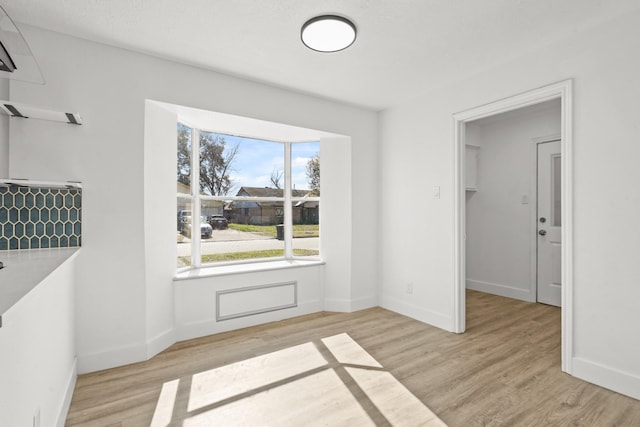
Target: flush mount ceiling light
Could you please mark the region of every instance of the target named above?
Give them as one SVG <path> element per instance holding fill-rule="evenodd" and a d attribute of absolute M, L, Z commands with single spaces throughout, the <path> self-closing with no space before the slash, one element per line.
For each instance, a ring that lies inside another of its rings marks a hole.
<path fill-rule="evenodd" d="M 301 33 L 302 42 L 310 49 L 321 52 L 336 52 L 345 49 L 353 44 L 356 38 L 356 27 L 351 21 L 343 17 L 334 15 L 321 15 L 313 18 L 309 20 L 302 26 Z"/>

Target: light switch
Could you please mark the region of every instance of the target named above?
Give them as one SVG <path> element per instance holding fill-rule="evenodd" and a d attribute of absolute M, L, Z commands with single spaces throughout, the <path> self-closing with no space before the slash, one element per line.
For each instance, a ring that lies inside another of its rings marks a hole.
<path fill-rule="evenodd" d="M 438 186 L 434 186 L 433 189 L 433 198 L 435 199 L 439 199 L 440 197 L 440 187 Z"/>

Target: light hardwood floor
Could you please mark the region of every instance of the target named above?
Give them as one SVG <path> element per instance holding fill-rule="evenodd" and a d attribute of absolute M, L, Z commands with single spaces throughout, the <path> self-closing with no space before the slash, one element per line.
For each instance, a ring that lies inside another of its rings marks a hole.
<path fill-rule="evenodd" d="M 178 343 L 146 362 L 80 376 L 77 382 L 66 426 L 150 426 L 153 420 L 159 425 L 186 426 L 281 425 L 324 425 L 443 426 L 438 417 L 450 427 L 493 426 L 640 426 L 640 402 L 566 375 L 560 371 L 560 309 L 546 305 L 529 303 L 472 291 L 467 292 L 467 332 L 458 336 L 380 308 L 369 309 L 354 313 L 320 313 Z"/>

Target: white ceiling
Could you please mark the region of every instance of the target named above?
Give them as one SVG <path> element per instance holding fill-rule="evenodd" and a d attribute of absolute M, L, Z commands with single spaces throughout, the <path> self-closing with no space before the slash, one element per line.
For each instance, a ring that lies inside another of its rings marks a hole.
<path fill-rule="evenodd" d="M 138 51 L 270 84 L 378 110 L 394 105 L 447 82 L 476 72 L 489 64 L 499 63 L 634 10 L 640 9 L 640 0 L 312 0 L 0 0 L 7 13 L 19 24 L 24 23 L 91 40 Z M 330 54 L 317 53 L 305 48 L 300 41 L 300 27 L 309 18 L 322 13 L 338 14 L 352 18 L 358 29 L 358 39 L 348 50 Z"/>

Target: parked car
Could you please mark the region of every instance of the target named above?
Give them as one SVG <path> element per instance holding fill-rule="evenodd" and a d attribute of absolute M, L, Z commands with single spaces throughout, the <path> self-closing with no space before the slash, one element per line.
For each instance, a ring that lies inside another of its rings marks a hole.
<path fill-rule="evenodd" d="M 228 221 L 224 216 L 220 215 L 213 215 L 209 217 L 208 222 L 212 229 L 220 229 L 220 230 L 229 228 L 228 227 Z"/>
<path fill-rule="evenodd" d="M 201 238 L 211 238 L 212 234 L 212 228 L 206 221 L 205 217 L 203 215 L 200 222 Z M 191 216 L 184 216 L 181 223 L 182 227 L 181 230 L 182 234 L 190 238 L 191 236 Z"/>
<path fill-rule="evenodd" d="M 180 210 L 177 215 L 177 230 L 181 232 L 183 231 L 184 224 L 186 220 L 186 217 L 190 219 L 191 215 L 191 211 L 189 210 Z"/>

